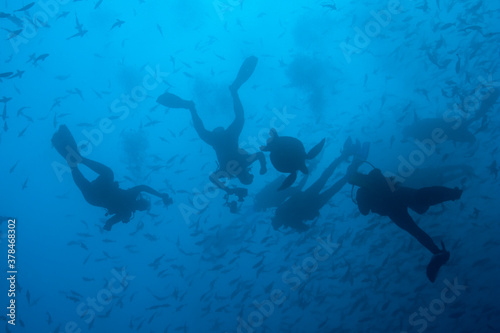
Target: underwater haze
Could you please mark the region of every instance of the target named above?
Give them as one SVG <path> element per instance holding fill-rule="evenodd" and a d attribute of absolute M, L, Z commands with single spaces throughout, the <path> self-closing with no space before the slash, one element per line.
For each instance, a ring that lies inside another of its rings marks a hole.
<path fill-rule="evenodd" d="M 500 2 L 495 0 L 282 1 L 238 0 L 0 0 L 0 252 L 2 275 L 0 286 L 0 332 L 94 332 L 409 332 L 500 332 L 500 209 L 499 205 L 500 83 Z M 418 226 L 449 256 L 433 283 L 425 274 L 433 254 L 387 216 L 359 212 L 356 187 L 347 182 L 351 163 L 359 155 L 344 156 L 351 142 L 369 146 L 358 172 L 366 174 L 376 167 L 390 180 L 409 188 L 441 186 L 463 192 L 461 198 L 436 204 L 423 214 L 409 213 Z M 131 215 L 108 228 L 113 211 L 93 202 L 76 186 L 75 169 L 92 182 L 97 176 L 84 161 L 75 168 L 58 153 L 55 133 L 66 126 L 77 141 L 76 157 L 101 163 L 113 170 L 115 185 L 124 190 L 144 185 L 157 191 L 132 197 L 133 204 L 145 204 L 144 210 L 123 205 Z M 244 124 L 239 135 L 239 147 L 266 159 L 267 171 L 258 159 L 248 168 L 253 180 L 239 175 L 226 180 L 227 194 L 209 179 L 223 159 L 195 128 L 198 114 L 210 134 L 229 128 L 237 115 L 233 102 L 238 94 L 244 110 Z M 273 156 L 284 148 L 268 151 L 274 135 L 299 139 L 306 151 L 292 158 L 303 164 L 281 170 Z M 324 184 L 337 190 L 316 211 L 307 209 L 320 202 L 304 195 L 338 157 L 345 157 Z M 301 215 L 307 216 L 298 229 L 288 222 Z M 290 180 L 294 184 L 280 192 L 276 188 Z M 285 210 L 283 225 L 274 225 Z"/>

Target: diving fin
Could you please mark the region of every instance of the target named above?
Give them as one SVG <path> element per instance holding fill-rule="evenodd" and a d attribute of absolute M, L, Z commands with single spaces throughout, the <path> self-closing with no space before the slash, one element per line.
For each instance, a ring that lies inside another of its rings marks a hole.
<path fill-rule="evenodd" d="M 71 161 L 70 158 L 74 159 L 76 163 L 80 162 L 82 158 L 80 154 L 75 140 L 71 133 L 66 125 L 61 125 L 58 130 L 53 136 L 51 140 L 52 144 L 61 156 L 67 160 L 69 165 Z"/>
<path fill-rule="evenodd" d="M 176 108 L 189 109 L 195 105 L 192 101 L 188 101 L 181 98 L 176 95 L 167 92 L 164 93 L 157 98 L 156 102 L 167 107 L 172 108 Z"/>
<path fill-rule="evenodd" d="M 241 66 L 237 75 L 234 81 L 231 86 L 231 90 L 232 89 L 237 91 L 241 86 L 243 84 L 250 78 L 254 71 L 256 67 L 258 60 L 258 58 L 254 56 L 249 56 L 251 57 L 246 58 Z"/>
<path fill-rule="evenodd" d="M 355 145 L 354 145 L 351 137 L 349 136 L 344 143 L 341 153 L 345 156 L 349 156 L 354 154 L 355 149 Z"/>
<path fill-rule="evenodd" d="M 443 249 L 442 251 L 436 254 L 434 254 L 432 258 L 427 267 L 426 273 L 428 278 L 431 282 L 435 281 L 440 268 L 443 265 L 448 261 L 450 256 L 450 252 L 446 250 L 443 243 L 442 242 Z"/>
<path fill-rule="evenodd" d="M 310 160 L 317 156 L 321 151 L 325 143 L 325 138 L 323 138 L 322 141 L 312 148 L 307 154 L 306 159 Z"/>
<path fill-rule="evenodd" d="M 282 184 L 278 189 L 278 191 L 284 190 L 285 189 L 291 186 L 295 181 L 297 177 L 297 172 L 293 172 L 288 176 L 286 178 Z"/>
<path fill-rule="evenodd" d="M 362 160 L 366 160 L 368 158 L 370 147 L 370 143 L 368 142 L 364 142 L 362 145 L 361 150 L 359 152 L 359 158 Z"/>

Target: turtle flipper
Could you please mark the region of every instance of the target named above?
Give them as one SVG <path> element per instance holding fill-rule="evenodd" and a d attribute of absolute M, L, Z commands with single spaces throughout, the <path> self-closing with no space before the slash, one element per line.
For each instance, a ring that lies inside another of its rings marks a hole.
<path fill-rule="evenodd" d="M 278 189 L 278 191 L 284 190 L 285 189 L 291 186 L 295 181 L 297 177 L 297 172 L 293 172 L 288 176 L 286 178 L 282 184 Z"/>
<path fill-rule="evenodd" d="M 325 143 L 325 139 L 321 139 L 323 140 L 315 146 L 307 153 L 306 158 L 307 160 L 312 159 L 318 155 L 321 151 Z"/>
<path fill-rule="evenodd" d="M 305 164 L 305 160 L 304 162 L 300 168 L 299 169 L 302 173 L 307 175 L 309 172 L 309 171 L 306 165 Z"/>

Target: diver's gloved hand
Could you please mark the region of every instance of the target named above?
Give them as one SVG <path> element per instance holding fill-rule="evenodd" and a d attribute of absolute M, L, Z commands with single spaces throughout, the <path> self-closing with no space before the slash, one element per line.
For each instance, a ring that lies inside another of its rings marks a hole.
<path fill-rule="evenodd" d="M 229 194 L 233 194 L 237 196 L 238 197 L 238 201 L 242 202 L 243 200 L 244 202 L 244 196 L 245 198 L 248 194 L 248 190 L 245 188 L 233 188 L 235 189 L 231 189 L 231 193 Z"/>
<path fill-rule="evenodd" d="M 172 198 L 167 194 L 163 194 L 162 196 L 162 200 L 164 204 L 164 206 L 168 207 L 168 206 L 172 204 L 173 202 Z"/>
<path fill-rule="evenodd" d="M 238 213 L 239 209 L 236 201 L 230 201 L 232 202 L 228 202 L 224 205 L 230 208 L 230 212 L 233 214 L 234 214 Z"/>

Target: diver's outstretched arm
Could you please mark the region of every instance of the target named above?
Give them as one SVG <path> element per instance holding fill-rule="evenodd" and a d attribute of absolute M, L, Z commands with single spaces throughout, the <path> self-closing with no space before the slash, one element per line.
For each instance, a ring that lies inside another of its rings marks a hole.
<path fill-rule="evenodd" d="M 232 191 L 232 189 L 228 187 L 222 182 L 221 181 L 219 177 L 218 179 L 218 174 L 214 172 L 209 177 L 210 181 L 214 184 L 219 188 L 226 192 L 228 194 L 233 194 Z"/>
<path fill-rule="evenodd" d="M 229 196 L 233 194 L 239 197 L 239 201 L 243 201 L 243 198 L 247 196 L 248 192 L 249 191 L 245 188 L 231 188 L 227 187 L 224 183 L 220 181 L 219 175 L 216 173 L 212 173 L 209 177 L 210 181 L 214 184 L 219 188 L 226 192 Z"/>
<path fill-rule="evenodd" d="M 163 194 L 146 185 L 140 185 L 129 189 L 129 191 L 132 191 L 137 192 L 138 195 L 141 192 L 145 192 L 156 196 L 160 198 L 164 197 L 163 196 Z"/>
<path fill-rule="evenodd" d="M 388 216 L 399 227 L 409 233 L 416 239 L 433 254 L 436 254 L 442 251 L 436 246 L 437 245 L 433 242 L 432 238 L 419 227 L 417 225 L 410 216 L 405 208 Z"/>
<path fill-rule="evenodd" d="M 431 187 L 425 187 L 417 190 L 416 195 L 417 200 L 420 205 L 431 206 L 439 204 L 446 201 L 454 200 L 458 200 L 461 196 L 462 190 L 456 188 L 452 189 L 447 187 L 439 186 L 433 186 Z"/>
<path fill-rule="evenodd" d="M 231 93 L 233 100 L 233 104 L 235 116 L 234 120 L 228 128 L 227 131 L 237 138 L 238 138 L 243 128 L 244 124 L 244 112 L 243 107 L 238 94 L 237 90 L 231 87 L 230 88 Z"/>
<path fill-rule="evenodd" d="M 112 170 L 108 167 L 101 163 L 82 157 L 82 163 L 96 173 L 112 182 L 114 179 L 114 175 Z"/>
<path fill-rule="evenodd" d="M 163 199 L 164 204 L 167 205 L 172 203 L 172 200 L 168 194 L 161 193 L 146 185 L 140 185 L 134 187 L 128 190 L 138 193 L 137 194 L 137 195 L 141 192 L 145 192 L 156 196 L 162 199 Z"/>
<path fill-rule="evenodd" d="M 368 176 L 370 175 L 363 174 L 356 171 L 348 170 L 348 172 L 346 176 L 349 184 L 355 185 L 359 187 L 369 187 L 372 182 L 370 177 Z"/>

